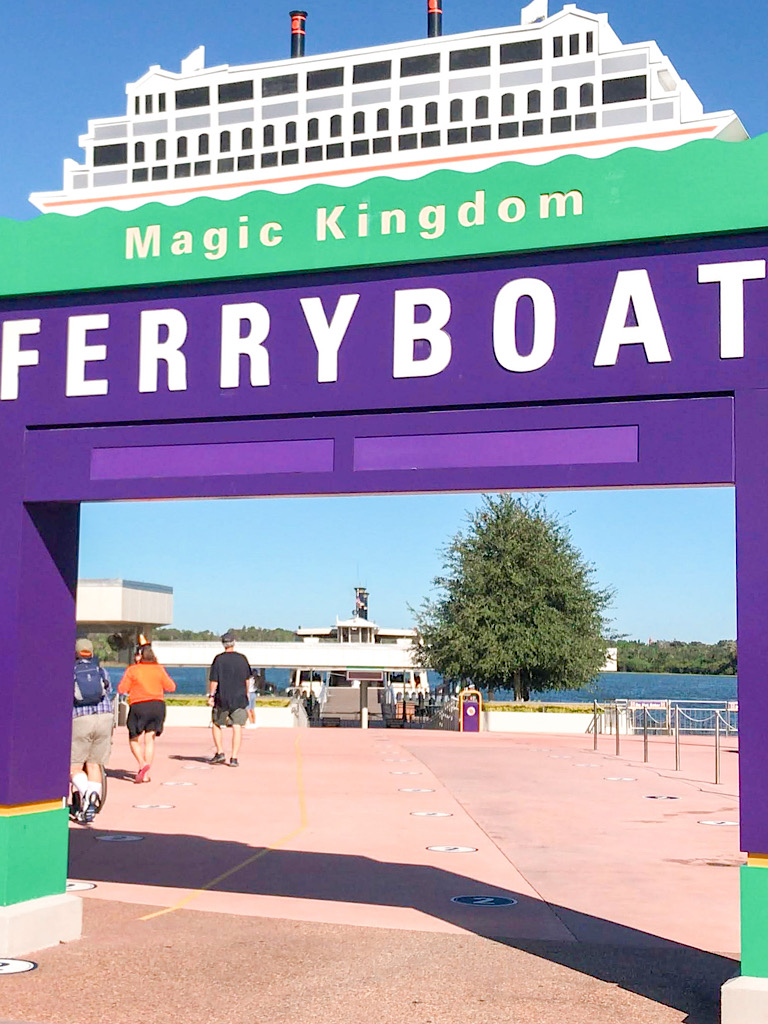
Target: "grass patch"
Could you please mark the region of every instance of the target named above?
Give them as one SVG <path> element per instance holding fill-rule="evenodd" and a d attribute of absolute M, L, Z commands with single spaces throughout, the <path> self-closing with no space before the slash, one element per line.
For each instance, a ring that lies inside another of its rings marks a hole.
<path fill-rule="evenodd" d="M 486 702 L 483 708 L 488 711 L 496 711 L 526 713 L 540 713 L 544 712 L 566 714 L 593 714 L 593 709 L 590 705 L 578 704 L 548 704 L 528 702 L 520 703 Z M 600 708 L 597 713 L 601 713 Z"/>
<path fill-rule="evenodd" d="M 170 706 L 207 706 L 207 697 L 203 695 L 183 695 L 179 696 L 170 696 L 166 697 L 166 703 Z M 257 698 L 256 707 L 286 707 L 290 705 L 290 698 L 279 697 L 274 697 Z"/>

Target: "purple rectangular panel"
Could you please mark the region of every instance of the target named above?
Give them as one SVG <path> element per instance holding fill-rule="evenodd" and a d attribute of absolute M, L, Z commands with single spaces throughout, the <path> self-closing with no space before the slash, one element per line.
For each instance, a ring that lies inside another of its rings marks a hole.
<path fill-rule="evenodd" d="M 354 470 L 403 470 L 490 467 L 501 466 L 540 466 L 633 463 L 638 462 L 638 426 L 616 426 L 564 429 L 508 431 L 373 437 L 357 437 L 354 441 Z"/>
<path fill-rule="evenodd" d="M 320 439 L 229 443 L 97 448 L 91 454 L 91 480 L 198 477 L 238 475 L 332 472 L 334 467 L 334 439 Z"/>

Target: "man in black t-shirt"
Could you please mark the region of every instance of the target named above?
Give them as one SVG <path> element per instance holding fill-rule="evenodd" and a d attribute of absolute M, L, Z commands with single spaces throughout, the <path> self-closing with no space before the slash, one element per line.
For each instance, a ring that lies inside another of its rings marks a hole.
<path fill-rule="evenodd" d="M 243 655 L 234 651 L 234 636 L 226 632 L 221 638 L 225 651 L 215 657 L 209 671 L 209 693 L 208 702 L 212 709 L 212 731 L 216 752 L 209 763 L 225 764 L 222 733 L 222 727 L 232 727 L 232 751 L 228 766 L 239 767 L 237 757 L 241 743 L 242 730 L 247 720 L 248 694 L 248 681 L 253 675 L 248 661 Z"/>

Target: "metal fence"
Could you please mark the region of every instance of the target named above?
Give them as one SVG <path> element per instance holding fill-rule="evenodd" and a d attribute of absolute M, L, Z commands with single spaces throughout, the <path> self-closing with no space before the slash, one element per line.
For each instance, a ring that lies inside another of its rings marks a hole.
<path fill-rule="evenodd" d="M 590 730 L 593 734 L 594 750 L 598 749 L 598 735 L 612 735 L 615 739 L 615 753 L 620 754 L 622 735 L 629 736 L 643 735 L 643 761 L 649 762 L 649 742 L 653 736 L 670 736 L 674 738 L 675 770 L 681 770 L 681 736 L 713 736 L 714 783 L 721 782 L 721 742 L 723 738 L 738 735 L 738 705 L 737 701 L 617 700 L 609 703 L 599 704 L 595 701 L 593 705 L 593 717 Z"/>

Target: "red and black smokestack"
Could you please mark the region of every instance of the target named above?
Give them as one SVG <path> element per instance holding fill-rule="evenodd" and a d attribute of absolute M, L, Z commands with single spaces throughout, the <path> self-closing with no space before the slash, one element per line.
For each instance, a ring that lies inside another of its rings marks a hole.
<path fill-rule="evenodd" d="M 305 44 L 306 32 L 305 25 L 307 17 L 307 11 L 290 11 L 291 23 L 291 58 L 296 58 L 303 57 L 305 53 Z"/>
<path fill-rule="evenodd" d="M 442 35 L 442 5 L 441 0 L 428 0 L 428 37 L 436 37 Z"/>

